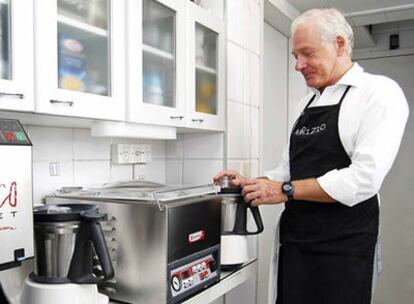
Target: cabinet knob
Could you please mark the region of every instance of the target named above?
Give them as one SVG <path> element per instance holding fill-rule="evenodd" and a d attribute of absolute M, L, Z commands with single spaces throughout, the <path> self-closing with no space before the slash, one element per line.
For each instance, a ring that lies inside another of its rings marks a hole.
<path fill-rule="evenodd" d="M 0 97 L 10 96 L 13 97 L 19 97 L 17 98 L 22 99 L 24 98 L 24 94 L 20 93 L 12 93 L 0 92 Z"/>
<path fill-rule="evenodd" d="M 200 123 L 204 122 L 204 119 L 192 119 L 193 122 L 197 122 Z"/>
<path fill-rule="evenodd" d="M 74 102 L 72 101 L 63 101 L 52 99 L 51 98 L 50 103 L 55 104 L 59 104 L 68 106 L 72 107 L 74 104 Z"/>
<path fill-rule="evenodd" d="M 170 119 L 174 120 L 179 119 L 177 120 L 181 120 L 185 117 L 183 116 L 170 116 Z"/>

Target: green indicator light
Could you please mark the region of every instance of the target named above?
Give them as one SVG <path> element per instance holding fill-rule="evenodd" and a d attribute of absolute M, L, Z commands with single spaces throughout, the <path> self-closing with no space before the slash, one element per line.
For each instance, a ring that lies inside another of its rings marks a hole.
<path fill-rule="evenodd" d="M 24 133 L 22 132 L 15 132 L 16 139 L 19 141 L 26 141 L 27 139 Z"/>

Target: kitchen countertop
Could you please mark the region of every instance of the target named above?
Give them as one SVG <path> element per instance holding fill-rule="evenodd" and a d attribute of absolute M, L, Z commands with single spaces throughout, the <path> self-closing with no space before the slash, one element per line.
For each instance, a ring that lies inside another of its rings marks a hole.
<path fill-rule="evenodd" d="M 251 277 L 257 273 L 257 258 L 243 264 L 240 268 L 233 271 L 227 272 L 222 272 L 220 277 L 220 281 L 214 285 L 199 293 L 187 300 L 181 304 L 205 304 L 210 303 L 215 300 L 219 298 L 233 289 L 240 285 L 246 281 Z"/>
<path fill-rule="evenodd" d="M 233 289 L 245 282 L 251 277 L 257 273 L 257 259 L 253 259 L 243 264 L 240 268 L 233 271 L 225 272 L 221 272 L 220 281 L 185 301 L 181 304 L 205 304 L 210 303 L 215 300 L 219 298 Z M 110 301 L 109 304 L 117 304 L 122 303 L 115 301 Z"/>

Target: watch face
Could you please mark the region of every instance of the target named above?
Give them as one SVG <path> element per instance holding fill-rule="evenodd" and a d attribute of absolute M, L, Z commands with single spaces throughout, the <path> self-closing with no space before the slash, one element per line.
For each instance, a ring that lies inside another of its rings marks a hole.
<path fill-rule="evenodd" d="M 292 186 L 289 184 L 284 184 L 283 186 L 283 190 L 284 192 L 288 192 L 292 190 Z"/>

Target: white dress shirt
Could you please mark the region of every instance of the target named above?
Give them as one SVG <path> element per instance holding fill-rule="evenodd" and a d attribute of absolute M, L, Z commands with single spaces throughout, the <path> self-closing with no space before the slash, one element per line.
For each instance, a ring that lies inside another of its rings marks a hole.
<path fill-rule="evenodd" d="M 316 95 L 310 107 L 333 105 L 338 103 L 347 86 L 352 86 L 342 103 L 339 114 L 338 125 L 340 139 L 351 161 L 351 165 L 345 168 L 332 170 L 316 179 L 325 192 L 337 201 L 349 206 L 352 206 L 373 196 L 378 192 L 385 177 L 395 160 L 401 141 L 406 123 L 408 118 L 409 110 L 405 96 L 398 84 L 388 77 L 366 73 L 358 64 L 354 63 L 352 68 L 346 72 L 343 76 L 335 85 L 326 87 L 322 94 L 315 88 L 301 100 L 297 109 L 296 117 L 298 117 L 314 94 Z M 290 180 L 289 159 L 289 144 L 283 153 L 282 160 L 276 169 L 264 173 L 271 180 L 284 181 Z"/>

